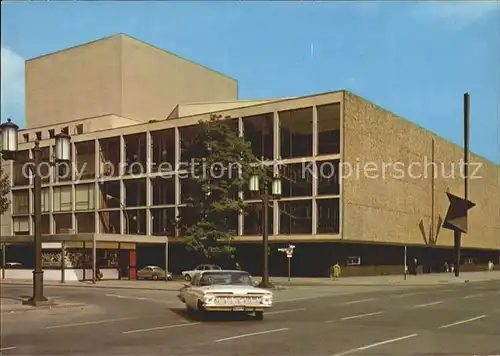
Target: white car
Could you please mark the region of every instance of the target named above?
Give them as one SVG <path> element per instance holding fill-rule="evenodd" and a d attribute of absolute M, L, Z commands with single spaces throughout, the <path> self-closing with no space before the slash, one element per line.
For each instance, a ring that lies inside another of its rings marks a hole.
<path fill-rule="evenodd" d="M 187 311 L 197 311 L 203 315 L 207 312 L 239 312 L 254 313 L 258 320 L 263 320 L 264 311 L 273 306 L 273 293 L 268 290 L 254 287 L 249 273 L 244 271 L 230 270 L 213 270 L 209 271 L 202 271 L 194 275 L 190 284 L 185 285 L 180 291 L 179 298 L 186 306 Z"/>
<path fill-rule="evenodd" d="M 214 270 L 221 270 L 221 267 L 216 265 L 210 264 L 201 264 L 203 265 L 198 265 L 194 270 L 184 271 L 182 273 L 183 276 L 186 281 L 191 281 L 194 275 L 198 273 L 203 271 Z"/>

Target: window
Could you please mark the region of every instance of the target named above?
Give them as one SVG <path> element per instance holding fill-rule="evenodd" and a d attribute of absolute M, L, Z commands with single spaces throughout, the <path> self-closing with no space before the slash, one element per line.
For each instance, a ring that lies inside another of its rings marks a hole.
<path fill-rule="evenodd" d="M 42 188 L 41 197 L 42 212 L 50 212 L 50 193 L 49 188 Z"/>
<path fill-rule="evenodd" d="M 29 214 L 29 201 L 30 203 L 29 194 L 29 190 L 25 189 L 27 190 L 16 191 L 12 192 L 13 208 L 13 213 L 16 214 Z"/>
<path fill-rule="evenodd" d="M 54 205 L 54 211 L 71 211 L 72 209 L 72 196 L 71 186 L 65 186 L 63 187 L 55 187 L 53 197 L 55 198 L 53 199 Z"/>
<path fill-rule="evenodd" d="M 29 226 L 29 217 L 15 217 L 17 218 L 13 218 L 13 226 L 14 234 L 17 235 L 25 234 L 29 234 L 30 231 Z"/>
<path fill-rule="evenodd" d="M 65 126 L 67 127 L 63 127 L 61 130 L 61 132 L 67 135 L 69 135 L 69 127 Z"/>
<path fill-rule="evenodd" d="M 29 142 L 29 134 L 23 134 L 24 143 L 25 142 Z"/>
<path fill-rule="evenodd" d="M 38 140 L 42 140 L 42 132 L 40 131 L 38 132 L 36 132 L 36 139 Z"/>
<path fill-rule="evenodd" d="M 83 134 L 83 124 L 78 124 L 77 126 L 76 124 L 75 130 L 77 135 Z"/>
<path fill-rule="evenodd" d="M 93 184 L 86 184 L 82 185 L 77 185 L 75 188 L 75 210 L 89 210 L 94 209 L 95 204 L 94 203 L 95 199 L 94 198 L 94 188 Z"/>
<path fill-rule="evenodd" d="M 55 136 L 55 130 L 53 129 L 48 130 L 49 132 L 49 138 L 54 138 Z"/>

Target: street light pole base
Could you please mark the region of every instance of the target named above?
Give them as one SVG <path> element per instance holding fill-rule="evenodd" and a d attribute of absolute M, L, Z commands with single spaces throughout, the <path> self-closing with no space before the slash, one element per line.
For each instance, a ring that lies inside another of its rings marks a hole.
<path fill-rule="evenodd" d="M 23 301 L 23 305 L 29 305 L 36 306 L 47 305 L 49 301 L 43 294 L 43 271 L 33 271 L 33 295 L 30 299 Z"/>
<path fill-rule="evenodd" d="M 272 289 L 274 288 L 274 286 L 271 282 L 267 281 L 261 281 L 258 285 L 259 288 Z"/>

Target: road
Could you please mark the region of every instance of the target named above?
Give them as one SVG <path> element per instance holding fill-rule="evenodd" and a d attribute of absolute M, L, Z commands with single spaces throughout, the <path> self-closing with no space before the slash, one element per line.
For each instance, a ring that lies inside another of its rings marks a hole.
<path fill-rule="evenodd" d="M 497 281 L 461 285 L 401 288 L 397 287 L 382 288 L 372 287 L 318 289 L 316 296 L 313 287 L 306 292 L 288 291 L 276 292 L 276 306 L 265 315 L 264 322 L 249 318 L 216 318 L 202 322 L 190 319 L 185 315 L 182 304 L 177 301 L 175 292 L 84 288 L 46 287 L 46 294 L 61 300 L 85 303 L 85 307 L 6 313 L 2 313 L 2 355 L 179 355 L 327 355 L 332 356 L 355 355 L 454 355 L 500 355 L 500 286 Z M 3 285 L 2 296 L 17 297 L 30 295 L 30 286 Z"/>

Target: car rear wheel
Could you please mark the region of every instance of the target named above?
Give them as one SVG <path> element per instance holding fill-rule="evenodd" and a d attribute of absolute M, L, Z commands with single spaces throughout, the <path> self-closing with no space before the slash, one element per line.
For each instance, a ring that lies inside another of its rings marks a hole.
<path fill-rule="evenodd" d="M 261 321 L 262 320 L 264 319 L 264 315 L 263 311 L 256 311 L 255 314 L 256 319 Z"/>
<path fill-rule="evenodd" d="M 191 279 L 191 278 L 187 273 L 185 276 L 185 280 L 188 281 L 192 280 Z"/>

